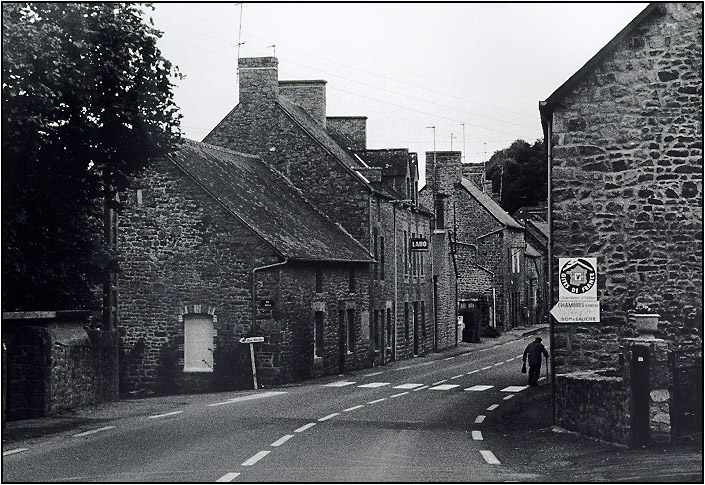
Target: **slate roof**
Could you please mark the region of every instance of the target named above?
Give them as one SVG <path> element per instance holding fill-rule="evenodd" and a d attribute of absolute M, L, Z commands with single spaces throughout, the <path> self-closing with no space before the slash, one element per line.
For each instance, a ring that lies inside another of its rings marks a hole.
<path fill-rule="evenodd" d="M 288 180 L 270 169 L 257 157 L 186 139 L 178 150 L 168 156 L 171 160 L 284 257 L 294 260 L 356 262 L 369 262 L 373 260 L 367 249 L 342 228 L 305 200 L 299 191 Z"/>
<path fill-rule="evenodd" d="M 523 226 L 516 221 L 489 196 L 482 191 L 482 190 L 469 180 L 462 177 L 461 182 L 462 187 L 468 192 L 503 225 L 509 228 L 518 229 L 523 229 Z"/>
<path fill-rule="evenodd" d="M 527 219 L 527 223 L 531 223 L 541 234 L 547 238 L 548 238 L 549 234 L 549 224 L 546 222 L 538 220 L 538 219 L 533 218 L 528 220 Z"/>

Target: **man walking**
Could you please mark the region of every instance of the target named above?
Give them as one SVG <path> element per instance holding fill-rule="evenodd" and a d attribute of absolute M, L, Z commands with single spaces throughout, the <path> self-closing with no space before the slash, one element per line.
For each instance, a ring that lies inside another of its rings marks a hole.
<path fill-rule="evenodd" d="M 528 381 L 529 385 L 538 385 L 538 381 L 540 374 L 542 355 L 548 358 L 549 354 L 541 342 L 543 340 L 539 337 L 536 337 L 534 342 L 530 343 L 526 348 L 523 354 L 523 361 L 525 366 L 527 359 L 528 354 L 529 371 L 528 374 Z"/>

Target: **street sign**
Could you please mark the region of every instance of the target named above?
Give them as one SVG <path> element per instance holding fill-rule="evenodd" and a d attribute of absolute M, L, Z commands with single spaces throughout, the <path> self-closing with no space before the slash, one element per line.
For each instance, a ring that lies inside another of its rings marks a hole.
<path fill-rule="evenodd" d="M 559 301 L 550 311 L 551 315 L 560 323 L 583 323 L 600 322 L 600 305 L 599 301 Z"/>
<path fill-rule="evenodd" d="M 559 258 L 559 282 L 558 286 L 559 292 L 559 301 L 597 301 L 597 263 L 596 258 Z"/>
<path fill-rule="evenodd" d="M 429 247 L 429 241 L 425 238 L 410 238 L 410 251 L 427 251 Z"/>
<path fill-rule="evenodd" d="M 239 342 L 244 344 L 251 343 L 259 343 L 264 342 L 265 338 L 263 337 L 248 337 L 246 338 L 244 337 L 239 340 Z"/>
<path fill-rule="evenodd" d="M 262 299 L 261 301 L 260 299 L 260 304 L 261 308 L 273 308 L 275 304 L 275 300 L 273 299 Z"/>

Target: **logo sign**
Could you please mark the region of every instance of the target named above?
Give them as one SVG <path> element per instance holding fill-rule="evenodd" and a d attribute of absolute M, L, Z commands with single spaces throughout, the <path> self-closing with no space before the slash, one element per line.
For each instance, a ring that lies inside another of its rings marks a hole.
<path fill-rule="evenodd" d="M 597 265 L 596 258 L 559 258 L 559 301 L 597 301 Z"/>
<path fill-rule="evenodd" d="M 600 305 L 599 301 L 559 301 L 550 311 L 551 315 L 560 323 L 583 323 L 600 322 Z"/>
<path fill-rule="evenodd" d="M 427 251 L 429 247 L 428 239 L 424 238 L 410 238 L 410 247 L 411 251 Z"/>
<path fill-rule="evenodd" d="M 244 344 L 251 343 L 259 343 L 264 342 L 265 338 L 263 337 L 250 337 L 244 338 L 244 337 L 240 339 L 239 338 L 239 342 Z"/>

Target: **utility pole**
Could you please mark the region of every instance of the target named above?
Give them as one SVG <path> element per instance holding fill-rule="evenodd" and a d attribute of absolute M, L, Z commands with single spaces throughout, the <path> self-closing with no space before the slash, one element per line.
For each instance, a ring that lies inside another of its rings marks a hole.
<path fill-rule="evenodd" d="M 437 171 L 436 166 L 436 126 L 430 126 L 426 128 L 433 130 L 433 191 L 432 189 L 434 202 L 435 204 L 436 184 L 437 181 L 436 178 Z"/>
<path fill-rule="evenodd" d="M 242 26 L 243 4 L 244 3 L 240 3 L 239 29 L 238 34 L 237 55 L 238 63 L 239 65 L 240 53 L 240 46 L 245 43 L 241 42 Z"/>
<path fill-rule="evenodd" d="M 462 160 L 464 164 L 466 161 L 466 148 L 465 129 L 465 123 L 461 123 L 462 128 L 463 132 L 463 147 Z"/>

